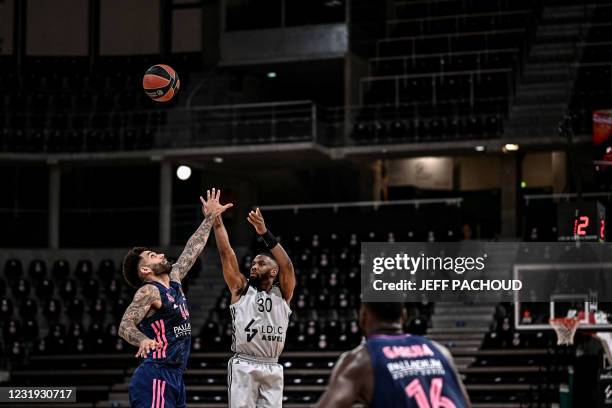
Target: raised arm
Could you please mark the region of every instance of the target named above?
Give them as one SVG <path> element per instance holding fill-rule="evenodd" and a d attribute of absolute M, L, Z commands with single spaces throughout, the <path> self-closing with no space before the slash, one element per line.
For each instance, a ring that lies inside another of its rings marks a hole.
<path fill-rule="evenodd" d="M 153 285 L 146 284 L 139 289 L 135 294 L 131 303 L 127 308 L 121 320 L 118 330 L 118 335 L 131 344 L 139 348 L 136 357 L 146 357 L 149 352 L 155 349 L 159 346 L 155 340 L 149 338 L 136 327 L 152 308 L 157 308 L 161 307 L 161 300 L 159 290 Z"/>
<path fill-rule="evenodd" d="M 219 201 L 221 190 L 217 190 L 213 187 L 212 192 L 207 189 L 207 198 L 205 201 L 201 196 L 202 209 L 205 219 L 188 241 L 183 251 L 174 265 L 170 274 L 170 279 L 179 282 L 184 278 L 202 252 L 206 244 L 215 219 L 227 209 L 234 205 L 230 203 L 222 206 Z"/>
<path fill-rule="evenodd" d="M 351 408 L 356 401 L 360 401 L 369 404 L 371 397 L 373 378 L 370 360 L 367 350 L 361 346 L 356 349 L 345 353 L 339 358 L 332 372 L 327 389 L 320 398 L 315 408 Z"/>
<path fill-rule="evenodd" d="M 250 211 L 247 219 L 254 227 L 258 235 L 260 235 L 271 252 L 279 266 L 279 281 L 281 290 L 286 301 L 290 303 L 296 284 L 296 280 L 293 265 L 288 255 L 282 246 L 278 241 L 267 229 L 262 215 L 259 208 L 254 211 Z"/>
<path fill-rule="evenodd" d="M 236 256 L 234 251 L 230 244 L 228 234 L 220 215 L 215 221 L 214 226 L 214 234 L 218 250 L 222 263 L 223 275 L 226 283 L 231 293 L 231 302 L 233 303 L 238 300 L 247 283 L 246 277 L 240 273 Z"/>

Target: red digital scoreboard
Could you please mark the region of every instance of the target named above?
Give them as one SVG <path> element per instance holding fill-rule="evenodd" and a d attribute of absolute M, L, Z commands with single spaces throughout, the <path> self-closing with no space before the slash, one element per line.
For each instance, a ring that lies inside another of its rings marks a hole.
<path fill-rule="evenodd" d="M 606 238 L 606 214 L 605 207 L 597 201 L 591 202 L 577 202 L 560 203 L 558 207 L 557 228 L 559 241 L 576 241 L 605 242 Z"/>

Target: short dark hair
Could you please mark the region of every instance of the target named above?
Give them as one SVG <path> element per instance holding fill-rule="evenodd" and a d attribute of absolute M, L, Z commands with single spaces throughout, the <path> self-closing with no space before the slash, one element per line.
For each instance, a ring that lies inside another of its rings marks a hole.
<path fill-rule="evenodd" d="M 396 322 L 401 319 L 404 308 L 404 303 L 398 302 L 362 302 L 362 305 L 366 308 L 378 319 L 384 322 Z"/>
<path fill-rule="evenodd" d="M 142 281 L 139 275 L 139 263 L 141 259 L 140 255 L 145 251 L 150 250 L 145 247 L 134 247 L 128 252 L 124 258 L 122 265 L 123 273 L 124 278 L 128 284 L 134 288 L 138 288 L 142 285 Z"/>

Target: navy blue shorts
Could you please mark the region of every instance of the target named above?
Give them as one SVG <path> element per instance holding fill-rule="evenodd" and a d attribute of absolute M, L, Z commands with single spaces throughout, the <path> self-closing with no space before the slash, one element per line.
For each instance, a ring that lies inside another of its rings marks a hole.
<path fill-rule="evenodd" d="M 182 408 L 186 407 L 186 393 L 183 378 L 183 371 L 175 368 L 169 368 L 153 364 L 141 364 L 134 372 L 129 387 L 129 395 L 130 403 L 132 408 Z"/>

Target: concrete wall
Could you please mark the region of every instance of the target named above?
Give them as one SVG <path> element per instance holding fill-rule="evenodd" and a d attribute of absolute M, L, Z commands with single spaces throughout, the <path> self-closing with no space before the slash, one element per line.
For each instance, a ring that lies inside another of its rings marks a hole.
<path fill-rule="evenodd" d="M 181 52 L 193 52 L 202 50 L 202 13 L 201 9 L 178 9 L 173 11 L 172 28 L 172 52 L 180 53 Z"/>
<path fill-rule="evenodd" d="M 27 13 L 26 54 L 44 56 L 84 56 L 88 54 L 88 24 L 89 2 L 81 0 L 27 0 Z"/>
<path fill-rule="evenodd" d="M 234 31 L 221 33 L 220 49 L 221 47 L 221 63 L 227 65 L 266 62 L 293 61 L 342 57 L 348 50 L 348 30 L 346 24 L 329 24 L 323 25 L 294 27 L 249 31 Z"/>
<path fill-rule="evenodd" d="M 463 191 L 467 191 L 493 189 L 500 187 L 500 160 L 499 156 L 482 155 L 484 156 L 460 156 L 455 159 L 456 168 L 459 173 L 459 189 Z"/>
<path fill-rule="evenodd" d="M 14 0 L 0 0 L 0 55 L 10 55 L 13 51 L 13 29 L 14 7 Z"/>
<path fill-rule="evenodd" d="M 553 186 L 553 179 L 552 156 L 550 152 L 541 152 L 536 153 L 529 153 L 525 155 L 522 164 L 522 179 L 528 188 L 535 187 L 548 187 Z"/>
<path fill-rule="evenodd" d="M 111 0 L 101 0 L 100 5 L 100 55 L 107 55 L 154 54 L 160 52 L 160 2 L 148 0 Z"/>

